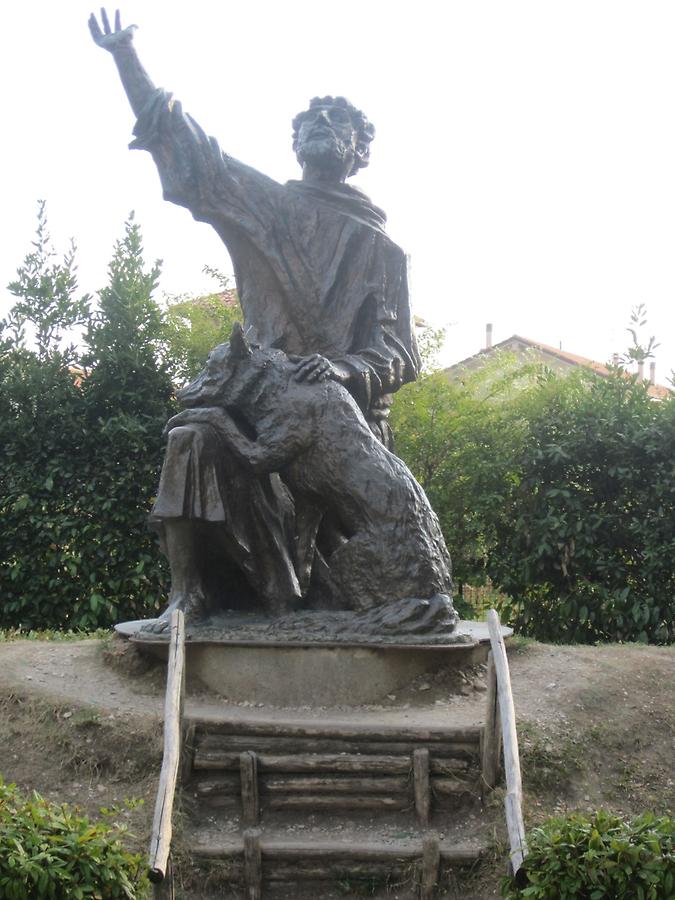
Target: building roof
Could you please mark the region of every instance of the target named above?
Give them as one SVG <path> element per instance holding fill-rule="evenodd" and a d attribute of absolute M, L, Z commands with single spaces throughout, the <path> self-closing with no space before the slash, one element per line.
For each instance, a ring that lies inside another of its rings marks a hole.
<path fill-rule="evenodd" d="M 508 351 L 516 343 L 523 344 L 527 348 L 534 349 L 570 365 L 589 369 L 603 377 L 608 377 L 612 372 L 609 366 L 594 360 L 518 335 L 514 334 L 508 338 L 493 345 L 489 348 L 484 348 L 477 353 L 449 367 L 447 371 L 458 369 L 472 361 L 500 350 Z M 649 383 L 648 390 L 649 395 L 656 399 L 666 399 L 672 392 L 668 387 L 654 383 Z"/>

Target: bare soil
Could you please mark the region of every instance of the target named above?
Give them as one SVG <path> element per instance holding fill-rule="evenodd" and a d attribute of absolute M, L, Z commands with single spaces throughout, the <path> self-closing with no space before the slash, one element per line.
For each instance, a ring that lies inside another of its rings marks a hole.
<path fill-rule="evenodd" d="M 602 807 L 630 815 L 649 810 L 672 815 L 675 801 L 675 649 L 636 645 L 554 646 L 513 639 L 509 653 L 520 740 L 525 796 L 525 817 L 528 828 L 551 814 Z M 161 757 L 161 723 L 164 683 L 163 666 L 147 661 L 117 637 L 108 641 L 20 641 L 0 643 L 0 775 L 27 790 L 35 789 L 51 799 L 73 803 L 96 815 L 100 808 L 138 797 L 145 805 L 119 813 L 127 819 L 139 849 L 147 845 Z M 368 717 L 383 722 L 476 724 L 484 721 L 484 671 L 479 667 L 461 673 L 447 672 L 421 677 L 371 707 L 293 710 L 291 715 L 326 720 Z M 505 862 L 497 850 L 495 859 L 446 896 L 477 900 L 499 896 L 498 882 Z M 221 886 L 200 894 L 189 860 L 182 856 L 183 897 L 195 900 L 228 896 Z M 186 710 L 215 715 L 227 700 L 190 690 Z M 496 841 L 503 840 L 500 791 L 496 792 L 487 814 L 496 824 Z M 320 894 L 323 900 L 361 896 L 351 885 L 338 885 Z M 291 711 L 264 707 L 265 718 L 287 718 Z M 260 716 L 260 706 L 237 704 L 240 714 Z M 389 895 L 397 898 L 395 885 Z"/>

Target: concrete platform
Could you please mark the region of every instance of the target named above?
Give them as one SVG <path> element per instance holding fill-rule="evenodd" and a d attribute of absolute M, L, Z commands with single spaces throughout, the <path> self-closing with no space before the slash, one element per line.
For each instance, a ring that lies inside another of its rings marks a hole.
<path fill-rule="evenodd" d="M 329 706 L 345 704 L 355 705 L 373 703 L 406 684 L 417 676 L 444 667 L 461 668 L 485 661 L 489 648 L 489 638 L 486 622 L 461 621 L 457 628 L 454 642 L 446 644 L 351 644 L 347 643 L 214 640 L 200 640 L 197 635 L 186 640 L 186 672 L 191 681 L 235 702 L 247 701 L 282 706 Z M 143 622 L 129 622 L 116 626 L 117 632 L 131 639 L 142 651 L 166 657 L 167 641 L 144 635 L 140 628 Z M 502 627 L 504 638 L 512 635 L 512 628 Z"/>

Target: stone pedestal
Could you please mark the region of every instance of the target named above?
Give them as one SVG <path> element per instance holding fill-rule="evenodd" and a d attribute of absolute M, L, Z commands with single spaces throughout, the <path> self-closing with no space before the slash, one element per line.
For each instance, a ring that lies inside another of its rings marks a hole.
<path fill-rule="evenodd" d="M 402 687 L 418 675 L 435 672 L 442 667 L 462 668 L 486 661 L 489 645 L 486 623 L 462 621 L 458 626 L 453 642 L 445 645 L 377 644 L 331 642 L 228 641 L 201 640 L 196 634 L 186 641 L 188 680 L 235 702 L 247 701 L 280 706 L 331 706 L 369 704 Z M 118 632 L 129 637 L 142 651 L 166 657 L 167 643 L 161 639 L 147 637 L 139 628 L 142 623 L 132 622 L 117 626 Z M 502 628 L 505 638 L 512 634 L 512 629 Z"/>

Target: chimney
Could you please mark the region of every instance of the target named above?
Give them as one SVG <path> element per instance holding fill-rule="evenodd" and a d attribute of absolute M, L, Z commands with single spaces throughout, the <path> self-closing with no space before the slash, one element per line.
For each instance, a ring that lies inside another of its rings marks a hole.
<path fill-rule="evenodd" d="M 620 366 L 619 365 L 619 354 L 615 351 L 612 355 L 612 365 L 616 367 Z"/>
<path fill-rule="evenodd" d="M 486 326 L 485 350 L 488 350 L 492 348 L 492 338 L 493 326 L 490 322 Z"/>
<path fill-rule="evenodd" d="M 638 363 L 637 378 L 641 383 L 644 379 L 644 360 L 639 360 Z"/>
<path fill-rule="evenodd" d="M 649 371 L 649 380 L 652 385 L 655 384 L 655 373 L 656 365 L 655 361 L 651 361 Z"/>

